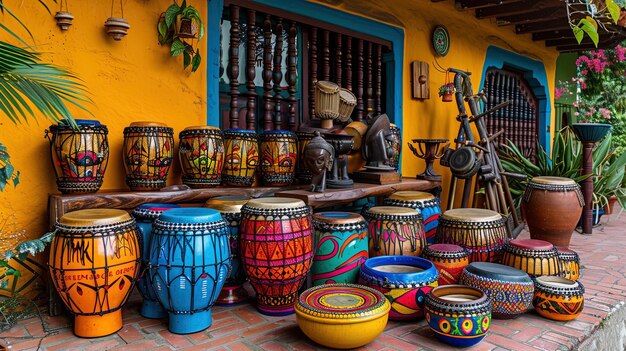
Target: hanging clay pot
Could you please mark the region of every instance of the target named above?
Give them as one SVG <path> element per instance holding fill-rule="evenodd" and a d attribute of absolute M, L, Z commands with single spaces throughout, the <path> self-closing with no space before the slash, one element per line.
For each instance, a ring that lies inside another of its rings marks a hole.
<path fill-rule="evenodd" d="M 128 21 L 123 18 L 110 17 L 106 20 L 105 25 L 106 30 L 107 34 L 113 38 L 114 40 L 119 41 L 125 36 L 130 28 Z"/>
<path fill-rule="evenodd" d="M 183 18 L 177 17 L 176 33 L 176 37 L 183 38 L 196 38 L 198 30 L 198 25 L 188 18 Z"/>
<path fill-rule="evenodd" d="M 62 11 L 58 11 L 55 16 L 55 21 L 56 19 L 57 24 L 62 31 L 67 31 L 72 24 L 72 21 L 75 17 L 69 12 Z"/>

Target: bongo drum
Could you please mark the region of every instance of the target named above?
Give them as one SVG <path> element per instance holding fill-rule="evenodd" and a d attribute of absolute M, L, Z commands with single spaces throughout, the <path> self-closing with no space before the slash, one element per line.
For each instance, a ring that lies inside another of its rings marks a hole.
<path fill-rule="evenodd" d="M 355 95 L 349 90 L 344 88 L 339 88 L 339 102 L 337 122 L 345 123 L 349 121 L 352 113 L 357 104 L 357 100 Z"/>
<path fill-rule="evenodd" d="M 321 127 L 325 129 L 333 128 L 333 120 L 339 117 L 340 91 L 339 87 L 336 83 L 328 81 L 316 81 L 314 84 L 314 90 L 315 106 L 314 113 L 321 121 Z"/>
<path fill-rule="evenodd" d="M 283 186 L 290 185 L 295 180 L 295 168 L 297 160 L 297 138 L 294 132 L 283 130 L 276 130 L 272 131 L 265 131 L 260 137 L 260 164 L 262 184 L 269 186 Z"/>
<path fill-rule="evenodd" d="M 369 238 L 369 253 L 370 257 L 389 255 L 402 255 L 419 256 L 426 245 L 424 231 L 422 224 L 421 214 L 417 210 L 404 207 L 388 206 L 375 206 L 364 211 L 363 216 L 368 222 Z"/>
<path fill-rule="evenodd" d="M 149 280 L 147 269 L 149 263 L 148 260 L 153 221 L 157 219 L 160 214 L 165 211 L 174 208 L 180 207 L 174 204 L 168 204 L 149 203 L 138 206 L 132 213 L 132 216 L 136 221 L 141 234 L 138 237 L 141 250 L 141 268 L 137 284 L 137 288 L 144 299 L 139 313 L 146 318 L 166 318 L 167 314 L 159 302 Z"/>
<path fill-rule="evenodd" d="M 311 215 L 310 211 L 303 201 L 289 198 L 273 197 L 275 198 L 262 198 L 250 200 L 241 210 L 242 216 L 240 227 L 240 250 L 245 271 L 256 294 L 257 300 L 257 308 L 261 313 L 269 315 L 286 315 L 294 312 L 293 307 L 297 300 L 298 291 L 304 282 L 311 265 L 313 256 L 313 245 Z"/>
<path fill-rule="evenodd" d="M 63 120 L 55 125 L 51 125 L 45 133 L 50 142 L 50 154 L 58 188 L 61 193 L 97 192 L 101 186 L 108 163 L 109 151 L 109 146 L 107 137 L 108 131 L 107 127 L 94 120 L 86 120 L 76 119 L 78 129 L 74 129 L 67 121 Z"/>
<path fill-rule="evenodd" d="M 224 185 L 235 186 L 251 186 L 254 181 L 254 175 L 259 162 L 258 136 L 254 131 L 237 129 L 229 129 L 224 132 L 224 141 L 225 157 L 222 175 L 222 181 Z"/>
<path fill-rule="evenodd" d="M 205 202 L 204 207 L 211 208 L 219 211 L 229 226 L 229 240 L 231 256 L 231 262 L 232 268 L 218 297 L 216 303 L 218 305 L 230 305 L 240 303 L 246 301 L 249 297 L 247 291 L 243 288 L 246 278 L 244 270 L 241 261 L 239 246 L 239 225 L 241 218 L 241 208 L 248 202 L 250 198 L 242 196 L 219 196 L 210 199 Z"/>
<path fill-rule="evenodd" d="M 80 337 L 99 337 L 112 334 L 122 328 L 122 317 L 121 308 L 127 300 L 133 287 L 140 268 L 139 258 L 141 254 L 138 240 L 137 225 L 126 211 L 110 209 L 91 209 L 71 212 L 64 214 L 55 225 L 55 234 L 51 244 L 49 259 L 49 267 L 53 283 L 65 305 L 75 316 L 74 333 Z"/>
<path fill-rule="evenodd" d="M 312 221 L 314 230 L 315 250 L 311 271 L 314 285 L 337 283 L 357 283 L 359 270 L 363 262 L 369 257 L 368 250 L 367 224 L 361 215 L 345 212 L 321 212 L 313 215 Z"/>
<path fill-rule="evenodd" d="M 426 236 L 427 243 L 431 244 L 435 243 L 435 236 L 439 222 L 439 218 L 442 212 L 441 211 L 439 199 L 430 193 L 418 191 L 397 191 L 384 200 L 384 204 L 390 206 L 396 206 L 407 207 L 417 209 L 421 212 L 423 220 L 423 224 Z"/>
<path fill-rule="evenodd" d="M 154 222 L 149 257 L 149 278 L 158 299 L 169 315 L 169 331 L 178 334 L 186 334 L 201 331 L 211 326 L 212 322 L 211 308 L 223 286 L 230 270 L 231 260 L 228 239 L 228 225 L 223 221 L 219 212 L 208 208 L 195 208 L 191 207 L 174 209 L 166 211 Z"/>
<path fill-rule="evenodd" d="M 584 294 L 585 290 L 582 283 L 561 277 L 547 276 L 542 276 L 535 279 L 535 291 L 533 301 L 534 307 L 538 314 L 546 318 L 561 321 L 567 321 L 572 320 L 578 317 L 582 311 L 584 306 Z"/>
<path fill-rule="evenodd" d="M 502 256 L 502 249 L 506 239 L 506 219 L 498 213 L 494 211 L 484 209 L 464 208 L 447 210 L 440 218 L 436 236 L 436 242 L 440 243 L 453 244 L 463 247 L 469 251 L 469 262 L 481 261 L 499 262 Z"/>
<path fill-rule="evenodd" d="M 560 275 L 560 266 L 557 251 L 551 243 L 542 240 L 526 239 L 515 239 L 505 244 L 502 262 L 503 264 L 525 271 L 529 276 L 534 277 L 545 275 Z"/>
<path fill-rule="evenodd" d="M 523 196 L 522 210 L 528 226 L 531 238 L 548 241 L 557 246 L 568 248 L 572 234 L 581 215 L 584 204 L 584 199 L 579 185 L 573 179 L 548 176 L 544 177 L 535 177 L 529 181 Z"/>
<path fill-rule="evenodd" d="M 171 165 L 173 157 L 173 129 L 168 127 L 164 123 L 150 122 L 134 122 L 128 127 L 124 128 L 123 162 L 126 174 L 126 182 L 132 191 L 157 190 L 166 186 L 167 175 Z"/>
<path fill-rule="evenodd" d="M 224 145 L 222 132 L 219 128 L 211 126 L 197 126 L 184 129 L 179 135 L 180 140 L 179 149 L 179 156 L 182 172 L 182 179 L 183 183 L 193 188 L 202 188 L 218 186 L 221 182 L 221 177 L 224 160 Z"/>
<path fill-rule="evenodd" d="M 580 276 L 580 262 L 579 255 L 575 251 L 568 249 L 557 247 L 557 253 L 559 258 L 560 264 L 560 268 L 561 276 L 574 281 L 578 280 Z"/>
<path fill-rule="evenodd" d="M 447 244 L 433 244 L 426 247 L 422 253 L 422 257 L 432 262 L 439 272 L 438 285 L 445 285 L 458 284 L 462 271 L 469 263 L 469 253 L 463 248 L 457 245 Z"/>

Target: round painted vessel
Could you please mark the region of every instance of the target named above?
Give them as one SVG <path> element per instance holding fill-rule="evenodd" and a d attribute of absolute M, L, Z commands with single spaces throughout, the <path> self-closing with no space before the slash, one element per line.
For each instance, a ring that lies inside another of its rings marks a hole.
<path fill-rule="evenodd" d="M 468 250 L 470 262 L 500 262 L 502 255 L 502 249 L 507 236 L 506 229 L 506 219 L 497 212 L 485 209 L 467 208 L 460 208 L 446 211 L 440 218 L 436 236 L 436 242 L 450 244 L 458 245 Z"/>
<path fill-rule="evenodd" d="M 560 264 L 560 268 L 561 276 L 571 280 L 578 280 L 580 276 L 580 260 L 579 256 L 575 251 L 568 249 L 557 247 L 557 252 Z"/>
<path fill-rule="evenodd" d="M 370 257 L 394 255 L 419 256 L 426 245 L 424 229 L 423 228 L 421 215 L 417 210 L 405 207 L 387 206 L 376 206 L 365 210 L 362 215 L 368 223 L 369 236 L 369 253 Z"/>
<path fill-rule="evenodd" d="M 396 206 L 407 207 L 417 209 L 421 212 L 423 218 L 423 222 L 427 243 L 431 244 L 435 243 L 435 236 L 439 222 L 439 218 L 442 213 L 440 205 L 439 199 L 430 193 L 418 191 L 397 191 L 384 200 L 384 204 L 390 206 Z"/>
<path fill-rule="evenodd" d="M 426 295 L 435 287 L 437 287 L 438 271 L 431 262 L 423 258 L 410 256 L 381 256 L 368 259 L 361 268 L 359 279 L 359 283 L 370 287 L 382 292 L 391 304 L 391 310 L 389 314 L 389 320 L 410 320 L 424 317 L 424 304 Z"/>
<path fill-rule="evenodd" d="M 211 126 L 196 126 L 186 128 L 179 133 L 179 158 L 181 166 L 182 176 L 182 182 L 192 188 L 201 188 L 214 187 L 221 184 L 222 172 L 224 161 L 224 144 L 222 131 L 219 128 Z"/>
<path fill-rule="evenodd" d="M 225 153 L 224 164 L 222 172 L 222 181 L 224 185 L 233 186 L 251 186 L 254 181 L 254 175 L 259 163 L 259 153 L 258 136 L 254 131 L 238 129 L 229 129 L 224 132 L 224 147 Z"/>
<path fill-rule="evenodd" d="M 560 267 L 558 254 L 553 244 L 543 240 L 527 239 L 515 239 L 509 241 L 504 247 L 504 252 L 502 262 L 504 264 L 525 271 L 529 276 L 533 277 L 545 275 L 560 275 Z"/>
<path fill-rule="evenodd" d="M 430 328 L 439 340 L 455 347 L 467 347 L 477 344 L 486 336 L 491 324 L 491 318 L 492 308 L 490 299 L 485 293 L 478 289 L 461 285 L 447 285 L 435 288 L 427 295 L 425 306 L 425 316 Z"/>
<path fill-rule="evenodd" d="M 447 244 L 433 244 L 426 247 L 422 254 L 422 257 L 432 262 L 439 273 L 438 284 L 441 285 L 445 285 L 458 284 L 459 280 L 464 268 L 469 264 L 469 253 L 463 248 L 457 245 Z"/>
<path fill-rule="evenodd" d="M 357 283 L 360 267 L 369 256 L 368 251 L 368 241 L 367 222 L 359 214 L 344 212 L 321 212 L 313 215 L 312 220 L 314 231 L 315 247 L 316 249 L 311 269 L 312 277 L 314 286 L 323 284 L 338 283 Z"/>
<path fill-rule="evenodd" d="M 63 215 L 55 225 L 56 232 L 50 246 L 49 267 L 54 286 L 65 305 L 75 315 L 74 332 L 78 337 L 100 337 L 112 334 L 122 328 L 122 314 L 121 309 L 129 297 L 140 270 L 140 250 L 136 222 L 126 211 L 113 209 L 89 209 L 70 212 Z"/>
<path fill-rule="evenodd" d="M 124 128 L 123 162 L 126 174 L 126 182 L 132 191 L 156 190 L 165 187 L 168 173 L 172 163 L 174 147 L 173 130 L 162 123 L 154 122 L 132 122 L 129 127 Z"/>
<path fill-rule="evenodd" d="M 257 302 L 257 308 L 261 313 L 269 315 L 285 315 L 294 313 L 293 307 L 297 300 L 298 291 L 305 281 L 311 265 L 314 252 L 310 209 L 303 201 L 289 198 L 274 197 L 250 200 L 241 210 L 242 216 L 240 227 L 240 248 L 242 261 L 245 271 L 256 294 Z"/>
<path fill-rule="evenodd" d="M 261 179 L 263 184 L 269 186 L 286 186 L 292 184 L 295 179 L 295 169 L 297 161 L 297 138 L 295 133 L 285 130 L 275 130 L 273 131 L 266 131 L 261 134 L 259 139 L 260 143 L 260 161 Z"/>
<path fill-rule="evenodd" d="M 533 300 L 533 304 L 537 313 L 546 318 L 561 321 L 567 321 L 572 320 L 578 317 L 584 308 L 584 294 L 585 290 L 582 283 L 561 277 L 549 276 L 543 276 L 535 279 L 535 291 Z"/>
<path fill-rule="evenodd" d="M 303 333 L 318 344 L 331 348 L 340 349 L 350 349 L 364 346 L 372 341 L 381 334 L 387 324 L 390 305 L 386 298 L 378 291 L 364 286 L 348 284 L 329 284 L 314 287 L 307 290 L 301 294 L 295 307 L 296 321 Z"/>

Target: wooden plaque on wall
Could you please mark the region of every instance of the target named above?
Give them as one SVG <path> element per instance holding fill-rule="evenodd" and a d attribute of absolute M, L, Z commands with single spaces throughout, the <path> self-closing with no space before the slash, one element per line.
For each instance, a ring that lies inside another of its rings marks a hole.
<path fill-rule="evenodd" d="M 413 61 L 411 64 L 411 73 L 412 99 L 430 99 L 429 82 L 429 67 L 428 63 L 421 61 Z"/>

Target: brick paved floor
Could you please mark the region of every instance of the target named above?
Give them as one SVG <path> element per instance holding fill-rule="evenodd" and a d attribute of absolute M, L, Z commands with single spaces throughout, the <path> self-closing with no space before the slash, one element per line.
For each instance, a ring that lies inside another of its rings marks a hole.
<path fill-rule="evenodd" d="M 95 350 L 99 351 L 118 349 L 127 351 L 138 350 L 229 350 L 233 351 L 250 350 L 304 350 L 325 349 L 308 340 L 299 330 L 293 317 L 268 317 L 257 313 L 253 306 L 248 304 L 228 308 L 213 307 L 213 325 L 205 331 L 185 336 L 168 333 L 166 321 L 145 319 L 137 313 L 140 301 L 136 294 L 124 309 L 124 328 L 117 333 L 107 337 L 92 339 L 81 339 L 73 335 L 68 317 L 45 317 L 46 327 L 53 330 L 42 340 L 41 336 L 46 335 L 38 318 L 26 319 L 1 336 L 3 345 L 13 350 L 25 350 L 36 349 L 40 342 L 42 350 Z M 533 310 L 514 320 L 494 320 L 489 334 L 482 342 L 467 350 L 555 350 L 578 349 L 579 345 L 597 332 L 609 314 L 614 314 L 624 308 L 626 291 L 626 213 L 618 220 L 614 214 L 607 224 L 607 216 L 602 219 L 602 226 L 595 229 L 592 236 L 573 235 L 571 248 L 581 255 L 582 276 L 581 280 L 586 288 L 584 312 L 575 320 L 568 322 L 557 322 L 542 318 Z M 424 320 L 416 322 L 389 322 L 383 334 L 360 350 L 450 350 L 448 345 L 437 342 Z M 610 323 L 620 323 L 623 329 L 626 321 L 618 320 Z M 525 231 L 520 237 L 529 237 Z"/>

